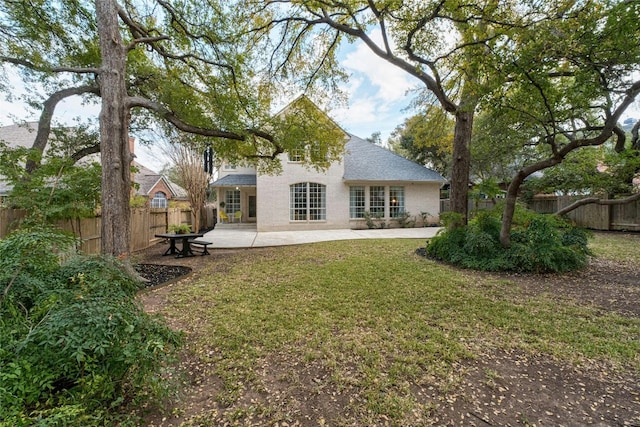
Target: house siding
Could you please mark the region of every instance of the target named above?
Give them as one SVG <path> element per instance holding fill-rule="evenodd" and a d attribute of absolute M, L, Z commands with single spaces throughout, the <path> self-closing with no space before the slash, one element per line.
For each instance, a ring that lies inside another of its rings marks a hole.
<path fill-rule="evenodd" d="M 429 212 L 429 221 L 436 222 L 439 215 L 439 182 L 407 182 L 403 181 L 393 182 L 384 181 L 378 182 L 344 182 L 342 178 L 344 167 L 343 162 L 335 163 L 325 172 L 310 170 L 298 163 L 288 162 L 282 158 L 283 171 L 278 175 L 257 175 L 257 231 L 283 231 L 337 229 L 363 229 L 368 227 L 364 219 L 351 219 L 349 209 L 349 190 L 352 185 L 364 186 L 368 192 L 369 186 L 384 186 L 387 200 L 385 204 L 385 218 L 387 223 L 398 224 L 389 217 L 389 187 L 394 186 L 402 186 L 405 190 L 405 209 L 411 216 L 416 218 L 416 225 L 422 226 L 420 212 Z M 290 202 L 289 186 L 300 182 L 314 182 L 326 185 L 326 220 L 318 221 L 292 221 L 289 214 Z"/>
<path fill-rule="evenodd" d="M 344 202 L 347 206 L 347 216 L 349 205 L 349 186 L 360 186 L 365 187 L 365 196 L 367 203 L 364 210 L 369 211 L 369 188 L 372 186 L 381 186 L 385 188 L 385 214 L 383 220 L 392 226 L 397 226 L 397 221 L 390 217 L 390 212 L 388 200 L 390 187 L 398 186 L 404 188 L 405 202 L 405 206 L 404 210 L 410 214 L 411 219 L 415 219 L 416 226 L 423 226 L 422 219 L 420 215 L 421 212 L 427 212 L 429 216 L 428 222 L 437 222 L 440 208 L 439 195 L 440 183 L 426 182 L 407 182 L 403 181 L 391 182 L 349 182 L 346 186 L 346 198 Z M 348 224 L 341 228 L 362 229 L 367 228 L 366 219 L 354 219 L 348 218 Z"/>
<path fill-rule="evenodd" d="M 319 172 L 308 168 L 299 163 L 290 162 L 283 155 L 280 160 L 282 164 L 282 173 L 278 175 L 258 175 L 257 180 L 257 231 L 312 230 L 325 229 L 348 228 L 349 220 L 349 209 L 348 202 L 349 198 L 348 187 L 343 183 L 342 178 L 344 167 L 342 162 L 334 162 L 325 172 Z M 290 221 L 290 184 L 312 182 L 321 184 L 326 186 L 326 220 L 314 221 Z"/>

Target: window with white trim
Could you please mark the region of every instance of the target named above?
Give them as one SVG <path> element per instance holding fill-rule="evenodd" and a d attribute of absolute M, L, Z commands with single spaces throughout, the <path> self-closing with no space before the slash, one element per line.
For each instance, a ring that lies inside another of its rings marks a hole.
<path fill-rule="evenodd" d="M 318 183 L 298 183 L 290 185 L 290 221 L 317 221 L 326 220 L 326 186 Z"/>
<path fill-rule="evenodd" d="M 154 208 L 167 208 L 168 206 L 168 200 L 165 193 L 160 191 L 159 191 L 154 194 L 154 196 L 151 201 L 151 207 Z"/>
<path fill-rule="evenodd" d="M 319 143 L 315 143 L 310 145 L 309 150 L 311 161 L 318 162 L 327 161 L 328 157 L 328 153 L 326 147 L 322 148 Z"/>
<path fill-rule="evenodd" d="M 370 186 L 369 191 L 369 212 L 374 216 L 385 217 L 385 186 Z"/>
<path fill-rule="evenodd" d="M 359 218 L 364 218 L 365 206 L 365 186 L 350 186 L 350 218 L 354 219 Z"/>
<path fill-rule="evenodd" d="M 288 158 L 289 162 L 302 162 L 304 161 L 305 153 L 305 149 L 306 148 L 303 147 L 299 148 L 295 148 L 290 150 L 288 154 Z"/>
<path fill-rule="evenodd" d="M 400 186 L 391 186 L 389 189 L 389 204 L 390 210 L 389 214 L 391 218 L 396 218 L 401 216 L 405 211 L 405 198 L 404 187 Z"/>
<path fill-rule="evenodd" d="M 240 201 L 240 190 L 226 190 L 225 195 L 225 211 L 228 215 L 232 215 L 236 212 L 241 210 Z"/>

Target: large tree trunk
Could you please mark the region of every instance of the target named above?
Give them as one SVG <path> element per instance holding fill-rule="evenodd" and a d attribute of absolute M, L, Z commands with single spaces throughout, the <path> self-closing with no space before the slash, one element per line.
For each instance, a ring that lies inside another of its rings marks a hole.
<path fill-rule="evenodd" d="M 119 30 L 118 14 L 115 0 L 95 0 L 98 29 L 102 59 L 100 78 L 102 105 L 100 116 L 100 145 L 102 169 L 102 203 L 101 250 L 102 254 L 115 256 L 124 259 L 128 258 L 130 251 L 130 199 L 131 183 L 130 168 L 131 156 L 128 140 L 128 111 L 126 103 L 127 94 L 125 81 L 126 63 L 126 51 Z"/>
<path fill-rule="evenodd" d="M 466 225 L 468 213 L 468 193 L 470 158 L 470 144 L 472 133 L 474 115 L 474 111 L 472 108 L 471 111 L 461 110 L 456 113 L 456 121 L 454 134 L 452 168 L 450 187 L 450 210 L 457 213 L 462 214 Z"/>

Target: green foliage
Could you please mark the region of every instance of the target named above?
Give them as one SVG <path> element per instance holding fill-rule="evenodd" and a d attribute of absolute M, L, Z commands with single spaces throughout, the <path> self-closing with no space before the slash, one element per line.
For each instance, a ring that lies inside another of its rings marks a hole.
<path fill-rule="evenodd" d="M 146 206 L 148 199 L 145 197 L 141 195 L 135 195 L 131 197 L 130 202 L 130 207 L 135 208 L 141 208 Z"/>
<path fill-rule="evenodd" d="M 456 228 L 456 227 L 464 225 L 464 220 L 465 220 L 464 216 L 456 212 L 448 211 L 449 212 L 444 212 L 440 214 L 440 221 L 445 228 L 449 229 Z"/>
<path fill-rule="evenodd" d="M 414 217 L 411 216 L 410 212 L 404 211 L 394 218 L 398 223 L 401 228 L 412 228 L 414 227 L 416 222 Z"/>
<path fill-rule="evenodd" d="M 30 150 L 22 148 L 12 149 L 3 146 L 0 152 L 0 173 L 13 187 L 8 197 L 10 205 L 25 210 L 31 220 L 36 219 L 40 221 L 48 222 L 63 219 L 88 217 L 94 214 L 99 201 L 100 193 L 101 169 L 100 164 L 76 165 L 69 157 L 47 157 L 36 170 L 27 175 L 21 166 L 28 160 L 39 160 L 39 154 L 37 150 Z"/>
<path fill-rule="evenodd" d="M 147 315 L 136 301 L 135 296 L 141 285 L 117 260 L 98 257 L 64 256 L 73 246 L 73 238 L 50 229 L 38 230 L 19 230 L 0 242 L 0 421 L 0 425 L 104 425 L 111 418 L 108 411 L 162 391 L 160 376 L 180 342 L 179 336 L 170 330 L 158 319 Z"/>
<path fill-rule="evenodd" d="M 180 234 L 191 233 L 191 226 L 188 224 L 174 224 L 168 226 L 168 231 L 171 233 Z"/>
<path fill-rule="evenodd" d="M 390 142 L 395 151 L 421 164 L 426 164 L 446 177 L 450 173 L 451 165 L 451 158 L 454 125 L 454 121 L 439 107 L 429 106 L 424 114 L 413 116 L 405 120 L 405 122 L 394 130 L 390 138 Z"/>
<path fill-rule="evenodd" d="M 366 225 L 370 229 L 377 229 L 375 228 L 384 229 L 386 226 L 386 222 L 382 218 L 383 215 L 380 213 L 373 214 L 368 211 L 366 211 L 363 213 Z"/>
<path fill-rule="evenodd" d="M 509 271 L 542 273 L 571 271 L 585 266 L 591 253 L 587 248 L 588 234 L 585 230 L 572 226 L 560 218 L 553 216 L 537 214 L 521 209 L 516 212 L 511 235 L 511 246 L 505 249 L 500 243 L 500 208 L 489 211 L 482 211 L 465 227 L 450 228 L 432 238 L 427 247 L 428 254 L 434 258 L 467 268 L 490 271 Z"/>

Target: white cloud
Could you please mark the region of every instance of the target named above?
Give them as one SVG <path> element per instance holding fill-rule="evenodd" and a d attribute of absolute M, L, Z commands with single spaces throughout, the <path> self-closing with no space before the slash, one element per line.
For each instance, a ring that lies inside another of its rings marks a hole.
<path fill-rule="evenodd" d="M 419 81 L 404 71 L 376 55 L 363 42 L 359 42 L 354 45 L 348 46 L 349 51 L 343 54 L 342 64 L 350 76 L 348 83 L 343 88 L 349 98 L 349 104 L 347 108 L 334 110 L 331 113 L 340 124 L 347 130 L 359 136 L 364 137 L 370 136 L 373 132 L 381 132 L 383 141 L 387 139 L 389 135 L 410 113 L 402 111 L 411 103 L 412 95 L 407 92 L 420 85 Z M 381 43 L 381 35 L 378 30 L 370 35 L 376 42 Z"/>
<path fill-rule="evenodd" d="M 370 83 L 372 87 L 374 96 L 377 100 L 389 103 L 406 100 L 407 95 L 407 91 L 416 85 L 417 81 L 404 71 L 392 64 L 376 55 L 363 43 L 359 43 L 354 51 L 347 54 L 345 58 L 344 65 L 347 70 L 362 78 L 366 78 Z M 375 41 L 380 42 L 381 38 L 379 31 L 371 34 L 371 38 Z"/>

